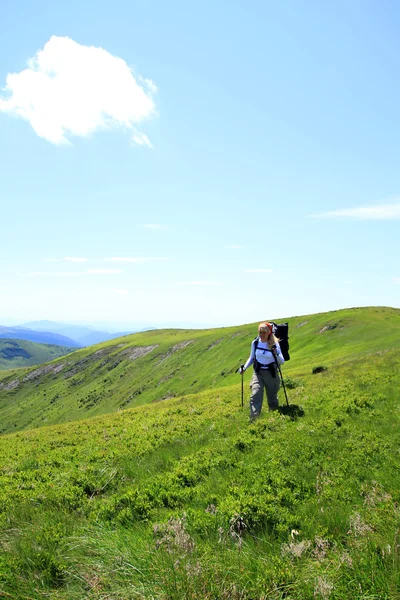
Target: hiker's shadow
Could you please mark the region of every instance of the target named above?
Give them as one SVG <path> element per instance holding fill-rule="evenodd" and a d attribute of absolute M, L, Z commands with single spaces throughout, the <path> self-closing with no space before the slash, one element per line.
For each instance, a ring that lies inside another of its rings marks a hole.
<path fill-rule="evenodd" d="M 298 405 L 292 404 L 291 405 L 287 405 L 279 406 L 278 409 L 279 413 L 289 417 L 293 420 L 297 420 L 300 417 L 304 416 L 304 412 L 303 408 Z"/>

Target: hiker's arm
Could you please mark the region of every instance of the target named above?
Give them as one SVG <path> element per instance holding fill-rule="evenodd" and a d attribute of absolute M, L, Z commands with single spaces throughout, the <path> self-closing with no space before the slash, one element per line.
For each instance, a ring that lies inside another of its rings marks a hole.
<path fill-rule="evenodd" d="M 255 345 L 253 340 L 251 347 L 251 350 L 250 355 L 247 361 L 244 366 L 244 371 L 250 366 L 253 364 L 255 356 Z"/>
<path fill-rule="evenodd" d="M 284 357 L 283 357 L 279 343 L 275 344 L 275 353 L 277 361 L 281 366 L 285 361 Z"/>

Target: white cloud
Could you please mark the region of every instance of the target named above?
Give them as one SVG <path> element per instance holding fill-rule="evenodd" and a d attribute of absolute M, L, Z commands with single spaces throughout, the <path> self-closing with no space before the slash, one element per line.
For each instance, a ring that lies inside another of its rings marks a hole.
<path fill-rule="evenodd" d="M 400 203 L 395 203 L 391 204 L 384 204 L 372 206 L 337 210 L 338 211 L 330 211 L 318 214 L 310 215 L 313 218 L 352 218 L 362 220 L 379 220 L 400 219 Z"/>
<path fill-rule="evenodd" d="M 157 92 L 157 87 L 152 80 L 147 78 L 145 79 L 143 79 L 140 75 L 139 77 L 139 81 L 143 82 L 148 89 L 154 94 Z"/>
<path fill-rule="evenodd" d="M 193 281 L 191 282 L 178 282 L 178 285 L 201 286 L 218 285 L 223 285 L 222 282 L 208 281 Z"/>
<path fill-rule="evenodd" d="M 132 141 L 136 144 L 142 146 L 146 146 L 150 148 L 153 148 L 153 146 L 148 138 L 144 133 L 136 132 L 132 134 Z"/>
<path fill-rule="evenodd" d="M 32 272 L 24 275 L 30 277 L 47 276 L 64 277 L 79 276 L 102 275 L 108 275 L 121 274 L 123 271 L 120 269 L 90 269 L 86 271 L 76 272 Z"/>
<path fill-rule="evenodd" d="M 155 230 L 159 230 L 164 228 L 162 225 L 158 224 L 144 224 L 140 226 L 143 228 Z"/>
<path fill-rule="evenodd" d="M 96 274 L 119 274 L 123 272 L 121 269 L 90 269 L 85 273 L 89 275 Z"/>
<path fill-rule="evenodd" d="M 46 258 L 45 260 L 48 262 L 59 262 L 63 261 L 76 262 L 80 263 L 83 262 L 87 262 L 88 260 L 87 258 L 79 257 L 65 257 L 63 258 Z"/>
<path fill-rule="evenodd" d="M 272 273 L 273 271 L 272 269 L 258 268 L 255 268 L 251 269 L 246 269 L 245 272 L 250 273 Z"/>
<path fill-rule="evenodd" d="M 398 284 L 400 284 L 400 277 L 393 277 L 392 279 L 393 283 Z"/>
<path fill-rule="evenodd" d="M 226 245 L 225 248 L 230 249 L 240 249 L 244 247 L 240 245 L 239 245 Z"/>
<path fill-rule="evenodd" d="M 132 70 L 123 59 L 112 55 L 103 48 L 82 45 L 67 37 L 52 36 L 42 49 L 32 58 L 28 60 L 28 68 L 18 73 L 8 73 L 6 81 L 6 98 L 0 98 L 0 111 L 14 114 L 28 121 L 38 136 L 56 144 L 69 143 L 68 138 L 72 136 L 87 136 L 99 130 L 117 127 L 132 131 L 132 139 L 136 144 L 152 146 L 146 135 L 137 131 L 136 126 L 145 119 L 155 115 L 155 104 L 153 98 L 156 88 L 151 80 L 135 76 Z"/>
<path fill-rule="evenodd" d="M 150 262 L 163 261 L 168 260 L 167 258 L 161 257 L 156 257 L 152 258 L 148 257 L 110 257 L 103 259 L 107 262 L 114 262 L 131 263 L 142 264 Z"/>

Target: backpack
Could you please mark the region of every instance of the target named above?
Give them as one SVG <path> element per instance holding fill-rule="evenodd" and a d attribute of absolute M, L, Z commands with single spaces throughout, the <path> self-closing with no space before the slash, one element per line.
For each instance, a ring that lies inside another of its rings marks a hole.
<path fill-rule="evenodd" d="M 288 323 L 277 324 L 272 321 L 274 335 L 278 338 L 280 347 L 285 361 L 290 361 L 289 348 L 289 337 L 288 333 L 289 325 Z"/>
<path fill-rule="evenodd" d="M 285 361 L 290 361 L 289 348 L 289 338 L 288 333 L 289 325 L 288 323 L 278 324 L 271 322 L 273 329 L 273 333 L 279 341 L 280 348 Z M 258 344 L 258 335 L 255 339 L 255 351 L 257 350 Z"/>

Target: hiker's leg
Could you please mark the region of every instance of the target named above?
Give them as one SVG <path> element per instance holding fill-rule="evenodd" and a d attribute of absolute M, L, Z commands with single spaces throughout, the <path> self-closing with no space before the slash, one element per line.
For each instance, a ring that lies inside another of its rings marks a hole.
<path fill-rule="evenodd" d="M 261 375 L 254 372 L 250 384 L 251 393 L 250 404 L 250 418 L 253 419 L 259 415 L 261 411 L 262 407 L 264 390 L 264 385 Z"/>
<path fill-rule="evenodd" d="M 269 410 L 275 410 L 278 408 L 279 404 L 277 395 L 280 388 L 280 378 L 278 372 L 276 368 L 276 373 L 274 378 L 270 371 L 265 371 L 264 381 L 265 385 Z"/>

